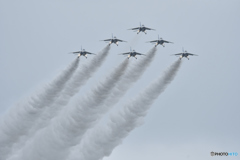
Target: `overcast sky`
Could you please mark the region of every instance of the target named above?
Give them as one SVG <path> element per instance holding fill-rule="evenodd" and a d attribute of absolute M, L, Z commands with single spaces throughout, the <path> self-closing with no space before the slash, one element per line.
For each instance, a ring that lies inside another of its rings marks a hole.
<path fill-rule="evenodd" d="M 154 46 L 144 42 L 157 39 L 158 35 L 164 39 L 174 42 L 174 44 L 166 44 L 166 47 L 158 46 L 157 56 L 144 75 L 128 92 L 116 108 L 120 108 L 129 98 L 134 96 L 163 72 L 165 68 L 175 61 L 177 57 L 169 55 L 181 52 L 183 47 L 188 51 L 200 56 L 190 57 L 190 61 L 185 58 L 179 72 L 175 79 L 153 105 L 145 119 L 145 124 L 136 129 L 105 160 L 131 160 L 135 159 L 142 160 L 149 159 L 153 160 L 166 159 L 214 159 L 210 155 L 210 151 L 223 152 L 240 152 L 240 110 L 239 106 L 240 76 L 239 72 L 240 64 L 240 47 L 239 43 L 240 31 L 240 0 L 170 0 L 166 1 L 160 0 L 130 0 L 113 1 L 107 0 L 92 1 L 74 0 L 53 0 L 49 1 L 13 0 L 6 1 L 0 0 L 0 85 L 0 115 L 2 115 L 12 106 L 32 95 L 55 77 L 72 62 L 75 56 L 67 53 L 80 50 L 81 46 L 90 52 L 99 53 L 107 44 L 98 40 L 111 38 L 112 33 L 119 38 L 129 42 L 111 46 L 110 55 L 104 64 L 79 93 L 83 94 L 93 86 L 99 79 L 104 78 L 115 65 L 120 63 L 125 57 L 117 54 L 129 51 L 130 46 L 138 52 L 145 53 Z M 148 27 L 156 29 L 156 31 L 148 31 L 147 35 L 143 33 L 137 34 L 127 29 L 139 26 L 140 22 Z M 88 59 L 82 58 L 80 63 L 84 64 L 92 58 L 90 54 Z M 131 58 L 130 63 L 137 63 L 136 59 Z M 226 157 L 226 159 L 238 159 L 239 157 Z"/>

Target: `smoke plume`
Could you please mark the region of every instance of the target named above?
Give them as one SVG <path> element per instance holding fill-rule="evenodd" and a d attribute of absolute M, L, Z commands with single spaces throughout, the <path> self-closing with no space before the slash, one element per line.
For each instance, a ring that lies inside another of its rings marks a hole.
<path fill-rule="evenodd" d="M 87 81 L 87 80 L 91 78 L 91 77 L 97 70 L 102 64 L 105 60 L 107 56 L 108 55 L 110 50 L 110 46 L 108 44 L 103 50 L 91 59 L 91 61 L 88 61 L 90 62 L 86 64 L 81 66 L 79 72 L 78 70 L 72 79 L 66 87 L 66 90 L 71 90 L 71 92 L 69 92 L 69 96 L 71 96 L 75 94 L 79 91 L 80 87 L 82 87 Z"/>
<path fill-rule="evenodd" d="M 163 75 L 153 82 L 135 98 L 125 105 L 123 110 L 119 113 L 111 116 L 109 123 L 105 126 L 95 128 L 88 133 L 82 141 L 79 147 L 67 160 L 79 160 L 77 159 L 86 160 L 96 160 L 101 159 L 106 156 L 109 156 L 114 148 L 120 144 L 125 137 L 127 137 L 130 132 L 135 128 L 141 124 L 142 120 L 146 115 L 148 110 L 157 97 L 165 90 L 169 83 L 173 80 L 179 70 L 181 63 L 180 59 L 174 63 L 165 71 Z"/>
<path fill-rule="evenodd" d="M 69 67 L 62 72 L 56 79 L 44 87 L 43 91 L 29 98 L 24 104 L 18 105 L 12 108 L 1 118 L 0 125 L 0 160 L 4 160 L 11 150 L 14 143 L 18 140 L 20 136 L 25 135 L 39 117 L 44 109 L 53 104 L 58 97 L 65 86 L 66 83 L 70 78 L 73 74 L 77 68 L 79 63 L 79 59 L 75 59 L 69 66 Z"/>
<path fill-rule="evenodd" d="M 142 75 L 146 70 L 153 60 L 156 54 L 157 49 L 158 48 L 154 47 L 146 54 L 146 57 L 144 57 L 137 62 L 137 63 L 130 66 L 128 70 L 121 80 L 117 83 L 112 92 L 109 96 L 105 103 L 104 102 L 105 107 L 112 106 L 118 102 L 124 95 L 127 91 Z M 73 152 L 75 152 L 74 149 Z M 77 146 L 76 148 L 78 148 Z"/>
<path fill-rule="evenodd" d="M 59 111 L 61 111 L 62 108 L 67 105 L 71 98 L 73 96 L 80 90 L 81 86 L 85 84 L 87 81 L 92 75 L 101 65 L 104 61 L 109 52 L 110 48 L 111 47 L 107 46 L 96 56 L 92 59 L 86 64 L 81 66 L 80 70 L 76 72 L 74 76 L 72 78 L 67 84 L 61 94 L 55 102 L 55 103 L 50 106 L 42 112 L 41 117 L 40 117 L 26 134 L 22 136 L 18 142 L 12 148 L 12 153 L 17 154 L 18 154 L 19 150 L 29 141 L 31 141 L 31 139 L 35 134 L 38 130 L 47 126 L 48 126 L 49 122 L 53 117 L 57 115 Z"/>
<path fill-rule="evenodd" d="M 105 104 L 107 106 L 112 106 L 116 104 L 124 95 L 131 86 L 141 77 L 153 60 L 156 54 L 157 48 L 155 47 L 153 47 L 141 60 L 129 67 L 128 71 L 126 73 L 123 77 L 116 85 L 113 91 L 109 97 Z"/>
<path fill-rule="evenodd" d="M 66 108 L 59 116 L 55 117 L 51 120 L 51 124 L 39 131 L 33 139 L 23 148 L 22 152 L 12 158 L 12 159 L 25 160 L 50 160 L 54 159 L 61 160 L 65 160 L 69 153 L 71 147 L 79 143 L 85 131 L 95 124 L 101 115 L 106 112 L 107 108 L 102 108 L 103 104 L 110 93 L 125 71 L 128 65 L 129 61 L 127 59 L 122 63 L 115 69 L 110 74 L 104 81 L 98 84 L 96 88 L 91 91 L 87 96 L 79 97 L 79 101 L 72 107 Z"/>

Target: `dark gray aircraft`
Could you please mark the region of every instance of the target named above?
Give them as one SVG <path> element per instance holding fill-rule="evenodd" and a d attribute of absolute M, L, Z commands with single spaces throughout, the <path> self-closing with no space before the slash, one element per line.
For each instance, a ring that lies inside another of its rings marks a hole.
<path fill-rule="evenodd" d="M 135 57 L 137 59 L 136 55 L 144 55 L 146 54 L 139 53 L 134 50 L 133 49 L 132 51 L 130 47 L 130 52 L 124 53 L 120 53 L 120 55 L 128 55 L 128 59 L 131 57 Z"/>
<path fill-rule="evenodd" d="M 143 33 L 147 34 L 146 30 L 156 30 L 151 28 L 145 27 L 143 24 L 142 26 L 140 22 L 140 27 L 132 28 L 128 30 L 132 30 L 137 31 L 137 35 L 138 34 L 141 32 L 145 32 Z"/>
<path fill-rule="evenodd" d="M 188 53 L 186 49 L 184 52 L 184 48 L 182 53 L 173 54 L 176 56 L 180 55 L 179 59 L 181 60 L 183 57 L 187 58 L 189 61 L 189 55 L 194 56 L 198 56 L 198 55 L 190 53 Z"/>
<path fill-rule="evenodd" d="M 81 56 L 85 56 L 85 58 L 87 58 L 87 54 L 91 54 L 96 55 L 96 54 L 85 51 L 85 49 L 82 49 L 82 46 L 81 49 L 81 51 L 72 52 L 70 53 L 77 54 L 78 54 L 78 58 Z"/>
<path fill-rule="evenodd" d="M 163 40 L 161 37 L 160 39 L 158 34 L 158 40 L 148 41 L 148 42 L 152 43 L 156 43 L 155 46 L 156 47 L 158 45 L 163 45 L 161 46 L 165 47 L 164 43 L 174 43 L 169 41 Z"/>
<path fill-rule="evenodd" d="M 115 43 L 118 47 L 118 42 L 127 42 L 123 40 L 121 40 L 116 38 L 116 36 L 113 37 L 113 34 L 111 39 L 102 40 L 100 41 L 105 41 L 105 42 L 109 41 L 109 46 L 113 43 Z"/>

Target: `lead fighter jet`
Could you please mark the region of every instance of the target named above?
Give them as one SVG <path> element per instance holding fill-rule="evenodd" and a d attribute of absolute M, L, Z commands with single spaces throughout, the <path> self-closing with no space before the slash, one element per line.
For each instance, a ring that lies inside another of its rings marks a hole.
<path fill-rule="evenodd" d="M 82 49 L 82 46 L 81 49 L 81 51 L 72 52 L 70 53 L 77 54 L 78 54 L 78 58 L 81 56 L 85 56 L 85 58 L 87 58 L 87 54 L 91 54 L 96 55 L 96 54 L 85 51 L 85 49 Z"/>
<path fill-rule="evenodd" d="M 139 53 L 134 50 L 131 50 L 131 48 L 130 48 L 130 52 L 122 53 L 118 54 L 121 55 L 128 55 L 128 59 L 131 57 L 135 57 L 137 59 L 136 55 L 144 55 L 146 54 Z"/>
<path fill-rule="evenodd" d="M 158 40 L 148 41 L 148 42 L 152 43 L 156 43 L 155 46 L 156 47 L 158 45 L 163 45 L 161 46 L 165 47 L 164 43 L 174 43 L 169 41 L 163 40 L 161 37 L 160 39 L 158 34 Z"/>
<path fill-rule="evenodd" d="M 172 54 L 176 56 L 180 55 L 179 59 L 181 60 L 183 57 L 187 58 L 189 61 L 189 55 L 194 56 L 198 56 L 198 55 L 190 53 L 188 53 L 186 49 L 184 52 L 184 48 L 182 53 Z"/>
<path fill-rule="evenodd" d="M 132 30 L 137 31 L 137 34 L 139 34 L 139 32 L 145 32 L 143 33 L 147 34 L 146 30 L 156 30 L 151 28 L 145 27 L 143 24 L 142 26 L 140 22 L 140 27 L 132 28 L 128 30 Z"/>
<path fill-rule="evenodd" d="M 115 43 L 118 47 L 118 42 L 127 42 L 123 40 L 121 40 L 116 38 L 116 36 L 113 37 L 113 34 L 111 39 L 101 40 L 102 41 L 109 41 L 109 46 L 113 43 Z"/>

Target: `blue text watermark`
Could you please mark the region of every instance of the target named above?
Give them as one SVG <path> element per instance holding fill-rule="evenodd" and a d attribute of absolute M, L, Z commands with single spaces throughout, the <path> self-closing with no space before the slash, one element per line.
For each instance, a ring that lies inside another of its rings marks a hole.
<path fill-rule="evenodd" d="M 238 156 L 238 153 L 236 152 L 212 152 L 214 151 L 210 152 L 210 155 L 213 156 Z"/>

